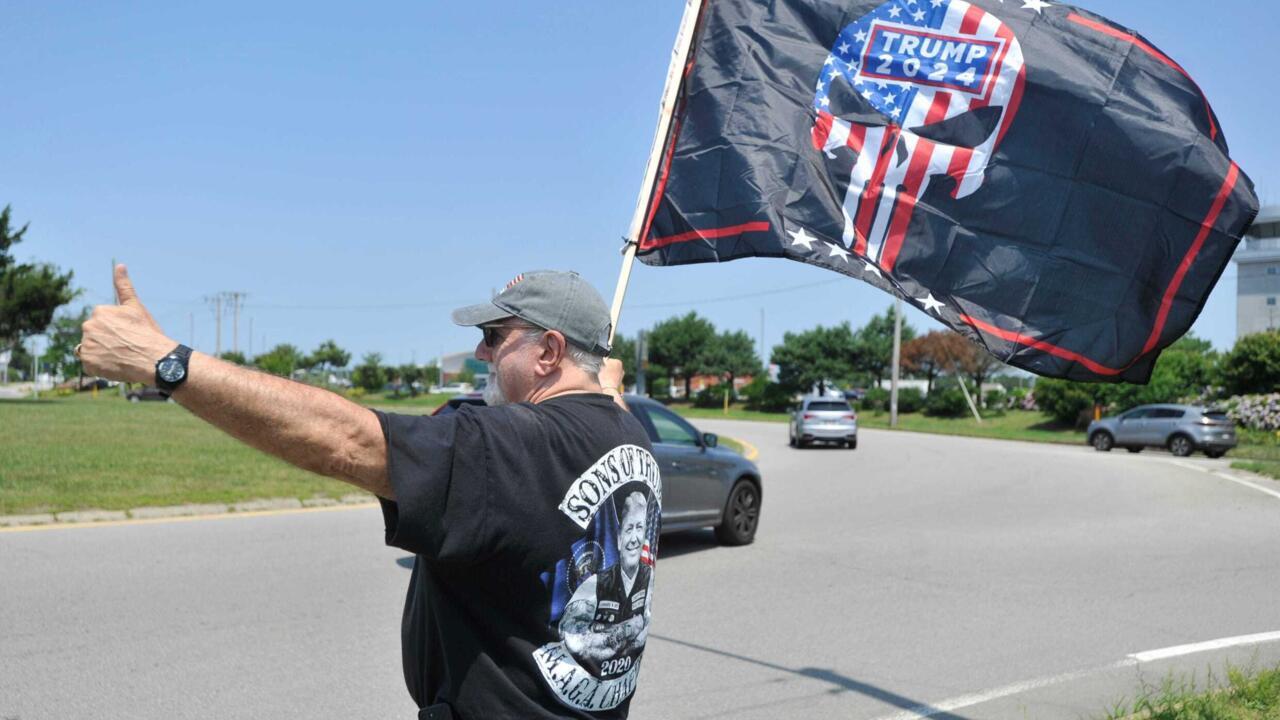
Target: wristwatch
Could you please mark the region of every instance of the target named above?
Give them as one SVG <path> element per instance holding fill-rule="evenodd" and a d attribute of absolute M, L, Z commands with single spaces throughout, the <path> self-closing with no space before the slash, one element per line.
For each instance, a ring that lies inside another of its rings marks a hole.
<path fill-rule="evenodd" d="M 193 350 L 185 345 L 179 344 L 176 348 L 159 360 L 155 366 L 156 386 L 166 398 L 171 394 L 187 379 L 189 359 Z"/>

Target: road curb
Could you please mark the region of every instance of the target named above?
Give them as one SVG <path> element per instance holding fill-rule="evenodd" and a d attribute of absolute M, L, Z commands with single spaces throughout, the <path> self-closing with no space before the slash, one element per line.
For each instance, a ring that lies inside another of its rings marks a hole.
<path fill-rule="evenodd" d="M 759 456 L 759 450 L 756 446 L 742 439 L 731 436 L 724 436 L 727 438 L 741 445 L 744 449 L 743 456 L 748 460 L 754 462 Z"/>
<path fill-rule="evenodd" d="M 237 515 L 246 516 L 328 510 L 344 506 L 372 506 L 376 501 L 373 495 L 352 492 L 339 498 L 318 497 L 305 499 L 291 498 L 263 498 L 227 504 L 188 504 L 169 506 L 147 506 L 115 511 L 92 509 L 54 513 L 41 513 L 14 515 L 0 515 L 0 529 L 12 529 L 37 526 L 90 526 L 96 524 L 112 524 L 127 523 L 132 520 L 147 521 L 182 518 L 187 519 Z"/>

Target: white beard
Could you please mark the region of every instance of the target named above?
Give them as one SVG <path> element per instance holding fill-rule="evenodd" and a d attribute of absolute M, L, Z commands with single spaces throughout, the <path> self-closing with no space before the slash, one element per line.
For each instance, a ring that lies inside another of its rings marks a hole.
<path fill-rule="evenodd" d="M 482 391 L 482 396 L 487 406 L 498 406 L 507 404 L 508 400 L 501 389 L 498 371 L 494 365 L 490 363 L 489 368 L 489 374 L 485 386 Z"/>

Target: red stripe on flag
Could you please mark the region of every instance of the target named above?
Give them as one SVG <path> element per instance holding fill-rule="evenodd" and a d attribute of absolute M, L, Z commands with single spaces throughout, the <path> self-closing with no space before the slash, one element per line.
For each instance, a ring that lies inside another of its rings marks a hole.
<path fill-rule="evenodd" d="M 1239 167 L 1233 162 L 1205 218 L 1202 222 L 1200 231 L 1183 258 L 1164 294 L 1154 327 L 1141 353 L 1123 368 L 1116 369 L 1104 366 L 1084 356 L 1044 341 L 1033 339 L 1019 333 L 1004 330 L 962 313 L 959 320 L 981 331 L 1007 341 L 1026 346 L 1082 365 L 1096 374 L 1107 376 L 1117 375 L 1137 363 L 1140 358 L 1155 349 L 1168 318 L 1173 299 L 1213 228 L 1238 180 Z"/>
<path fill-rule="evenodd" d="M 952 197 L 957 197 L 965 174 L 972 160 L 973 154 L 972 148 L 956 147 L 954 151 L 946 173 L 954 179 L 956 184 L 952 192 Z M 970 7 L 962 21 L 960 31 L 961 33 L 971 35 L 976 34 L 985 12 L 975 5 Z M 969 111 L 975 110 L 986 105 L 986 101 L 974 99 L 970 104 Z"/>
<path fill-rule="evenodd" d="M 861 153 L 865 142 L 867 127 L 860 125 L 852 125 L 846 143 L 855 153 Z"/>
<path fill-rule="evenodd" d="M 884 178 L 894 157 L 894 152 L 901 128 L 895 125 L 885 126 L 885 129 L 875 168 L 863 191 L 859 204 L 855 226 L 855 231 L 858 236 L 859 253 L 865 254 L 865 239 L 870 233 L 876 210 L 883 188 Z"/>
<path fill-rule="evenodd" d="M 968 35 L 975 35 L 979 27 L 982 20 L 986 14 L 983 10 L 975 5 L 971 5 L 966 12 L 961 24 L 960 33 Z"/>
<path fill-rule="evenodd" d="M 765 221 L 754 222 L 720 228 L 694 230 L 670 236 L 652 239 L 645 245 L 646 249 L 654 249 L 678 243 L 701 239 L 714 239 L 739 235 L 754 232 L 766 232 L 770 230 L 770 223 Z"/>
<path fill-rule="evenodd" d="M 1206 217 L 1202 222 L 1200 231 L 1180 263 L 1174 277 L 1165 292 L 1155 325 L 1143 349 L 1143 355 L 1156 347 L 1165 324 L 1174 298 L 1180 286 L 1217 220 L 1238 179 L 1239 171 L 1238 166 L 1233 162 L 1223 183 Z"/>
<path fill-rule="evenodd" d="M 1104 366 L 1086 357 L 1050 343 L 1034 339 L 1018 333 L 1004 330 L 967 315 L 961 314 L 958 319 L 981 331 L 1007 341 L 1030 347 L 1047 353 L 1051 355 L 1081 364 L 1096 374 L 1109 376 L 1119 374 L 1124 369 L 1115 369 Z"/>
<path fill-rule="evenodd" d="M 881 267 L 887 271 L 891 271 L 902 246 L 910 219 L 918 200 L 918 195 L 924 182 L 936 144 L 920 137 L 911 159 L 900 200 L 893 213 L 891 222 L 880 260 Z M 950 93 L 940 92 L 935 94 L 933 101 L 923 123 L 927 125 L 941 121 L 946 115 L 950 107 L 951 97 Z"/>
<path fill-rule="evenodd" d="M 1216 139 L 1217 130 L 1212 111 L 1207 99 L 1198 85 L 1180 65 L 1164 54 L 1138 37 L 1107 25 L 1084 17 L 1075 13 L 1069 13 L 1067 20 L 1109 36 L 1132 44 L 1181 74 L 1193 85 L 1200 94 L 1204 103 L 1210 126 L 1210 139 Z"/>
<path fill-rule="evenodd" d="M 1003 140 L 1018 112 L 1025 88 L 1026 67 L 1025 60 L 1019 70 L 1009 102 L 1005 109 L 996 140 L 992 147 L 991 154 L 993 155 Z M 1005 41 L 1005 55 L 1016 40 L 1008 27 L 1001 23 L 996 35 Z M 1000 66 L 1003 70 L 1003 55 Z"/>
<path fill-rule="evenodd" d="M 819 111 L 812 133 L 812 138 L 815 150 L 821 152 L 824 148 L 832 130 L 834 117 L 830 113 L 823 111 Z"/>

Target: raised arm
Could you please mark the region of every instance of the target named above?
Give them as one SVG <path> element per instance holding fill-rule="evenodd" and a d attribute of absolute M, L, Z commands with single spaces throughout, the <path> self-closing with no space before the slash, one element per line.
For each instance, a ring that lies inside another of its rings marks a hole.
<path fill-rule="evenodd" d="M 225 362 L 202 353 L 191 354 L 188 377 L 172 397 L 197 416 L 250 445 L 304 469 L 347 482 L 386 498 L 395 499 L 387 477 L 385 437 L 374 413 L 332 392 Z M 115 267 L 115 283 L 120 305 L 96 307 L 85 325 L 79 353 L 87 373 L 125 382 L 154 383 L 156 362 L 179 344 L 165 335 L 138 298 L 123 264 Z"/>

